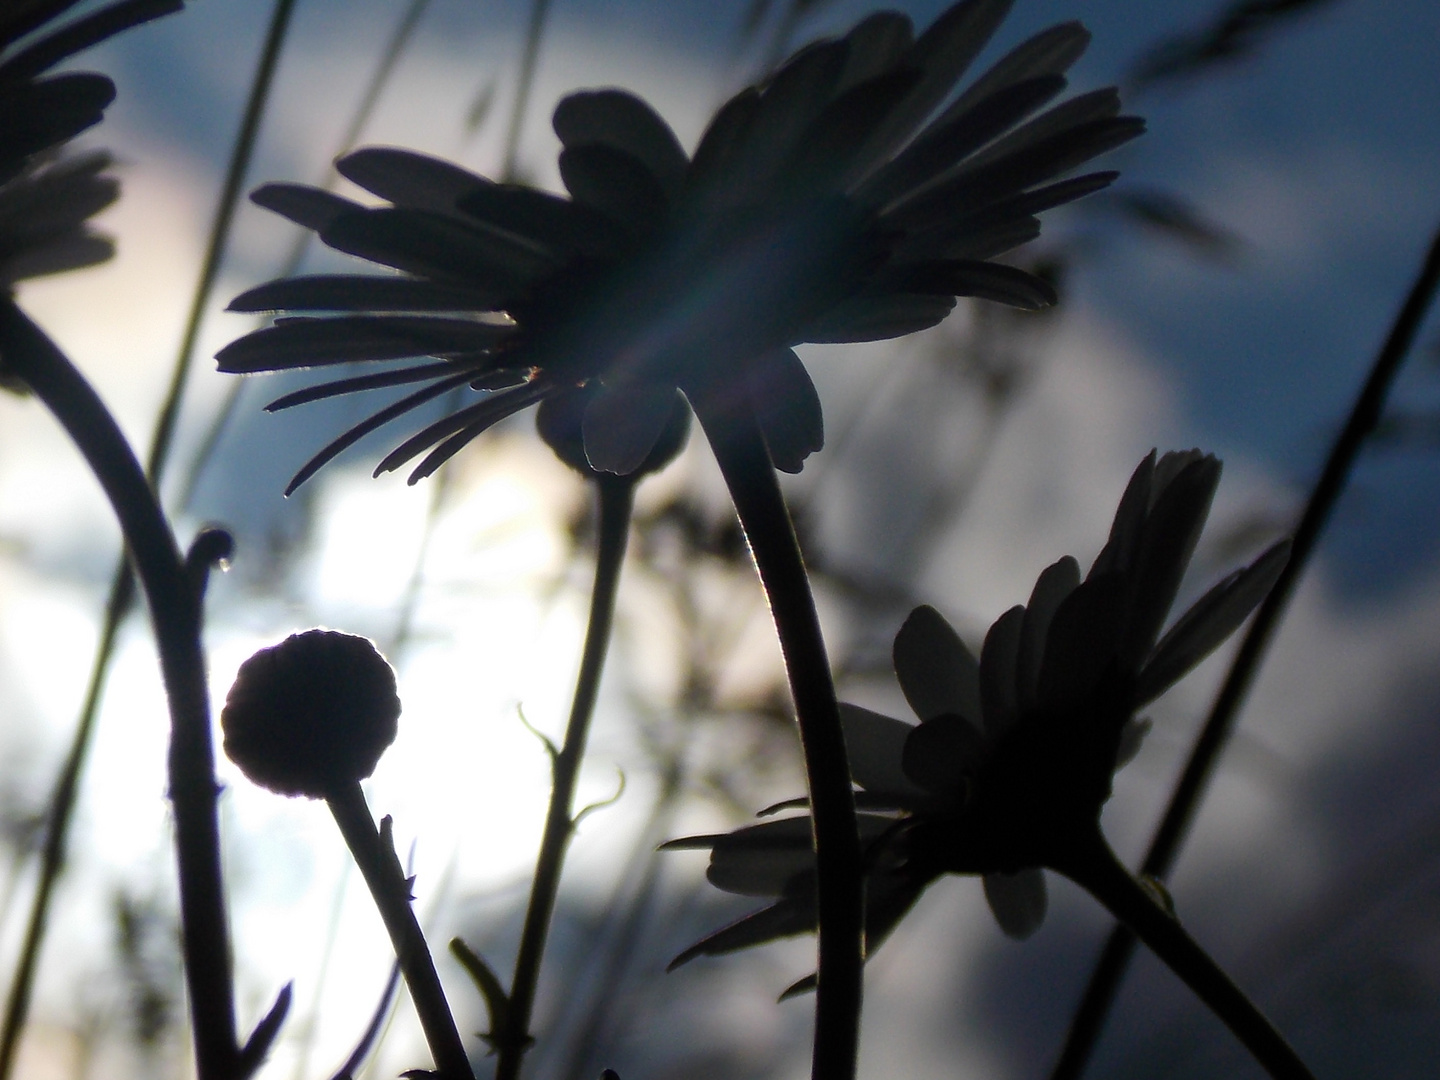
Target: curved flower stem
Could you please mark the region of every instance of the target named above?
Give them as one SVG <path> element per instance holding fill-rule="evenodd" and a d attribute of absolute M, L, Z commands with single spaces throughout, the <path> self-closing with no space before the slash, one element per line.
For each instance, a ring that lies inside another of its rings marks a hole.
<path fill-rule="evenodd" d="M 563 743 L 557 752 L 552 745 L 552 791 L 512 981 L 509 1006 L 490 1038 L 499 1055 L 495 1080 L 516 1080 L 526 1051 L 534 1041 L 528 1030 L 542 961 L 568 843 L 574 831 L 573 798 L 611 633 L 616 596 L 627 544 L 635 485 L 633 479 L 607 476 L 596 480 L 599 516 L 595 579 L 579 674 Z"/>
<path fill-rule="evenodd" d="M 1388 334 L 1345 425 L 1337 437 L 1297 527 L 1286 567 L 1254 616 L 1175 788 L 1140 870 L 1159 879 L 1169 875 L 1221 755 L 1235 727 L 1242 705 L 1293 593 L 1364 444 L 1379 422 L 1389 390 L 1440 287 L 1440 232 L 1436 230 L 1423 265 Z M 1098 1038 L 1134 950 L 1134 936 L 1122 925 L 1112 930 L 1087 985 L 1050 1080 L 1075 1080 L 1081 1075 Z"/>
<path fill-rule="evenodd" d="M 1159 957 L 1233 1033 L 1274 1080 L 1314 1080 L 1312 1073 L 1270 1022 L 1183 928 L 1177 918 L 1163 907 L 1119 861 L 1098 833 L 1057 870 L 1087 890 Z"/>
<path fill-rule="evenodd" d="M 378 831 L 358 782 L 344 785 L 325 798 L 372 896 L 386 928 L 436 1066 L 446 1080 L 473 1080 L 473 1074 L 428 947 L 411 905 L 410 882 L 394 852 L 390 837 L 390 819 L 385 817 Z"/>
<path fill-rule="evenodd" d="M 747 401 L 735 404 L 723 389 L 697 391 L 685 389 L 716 456 L 753 555 L 775 622 L 796 711 L 813 815 L 817 864 L 818 978 L 812 1076 L 817 1080 L 847 1080 L 855 1074 L 863 988 L 863 919 L 862 864 L 851 780 L 831 672 L 801 551 L 760 430 Z"/>
<path fill-rule="evenodd" d="M 198 1076 L 203 1080 L 233 1080 L 243 1072 L 236 1042 L 229 939 L 221 869 L 216 808 L 218 788 L 214 773 L 208 698 L 197 593 L 151 487 L 117 425 L 89 384 L 50 340 L 7 298 L 0 300 L 0 349 L 8 369 L 22 378 L 54 414 L 80 450 L 110 500 L 150 606 L 170 711 L 169 794 L 174 808 L 186 979 L 193 1025 Z"/>

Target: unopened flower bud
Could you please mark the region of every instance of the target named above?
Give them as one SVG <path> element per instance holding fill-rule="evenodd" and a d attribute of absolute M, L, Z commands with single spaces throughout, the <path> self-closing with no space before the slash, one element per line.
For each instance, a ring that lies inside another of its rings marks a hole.
<path fill-rule="evenodd" d="M 395 738 L 400 707 L 394 671 L 368 638 L 316 629 L 293 635 L 278 645 L 258 651 L 240 667 L 221 716 L 225 753 L 252 781 L 279 794 L 324 799 L 342 787 L 370 776 L 384 751 Z"/>

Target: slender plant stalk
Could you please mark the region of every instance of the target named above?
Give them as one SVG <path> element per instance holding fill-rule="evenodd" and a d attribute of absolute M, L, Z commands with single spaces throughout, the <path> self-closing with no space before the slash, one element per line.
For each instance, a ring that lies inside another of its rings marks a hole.
<path fill-rule="evenodd" d="M 802 554 L 761 432 L 747 402 L 732 403 L 724 392 L 685 388 L 712 447 L 735 506 L 771 608 L 795 705 L 813 816 L 817 865 L 818 975 L 812 1075 L 815 1080 L 847 1080 L 855 1074 L 863 986 L 863 919 L 862 864 L 851 779 L 831 672 Z"/>
<path fill-rule="evenodd" d="M 473 1074 L 428 947 L 412 907 L 409 882 L 385 833 L 377 829 L 358 783 L 344 785 L 325 799 L 372 895 L 388 933 L 437 1068 L 446 1080 L 473 1080 Z"/>
<path fill-rule="evenodd" d="M 1122 865 L 1097 831 L 1085 849 L 1074 853 L 1074 862 L 1060 870 L 1087 890 L 1154 952 L 1201 1000 L 1224 1023 L 1275 1080 L 1315 1080 L 1311 1072 L 1275 1028 L 1207 953 L 1188 935 L 1174 915 L 1164 909 Z"/>
<path fill-rule="evenodd" d="M 535 78 L 542 41 L 551 0 L 532 0 L 530 16 L 519 73 L 517 79 L 516 95 L 506 136 L 501 177 L 504 182 L 512 182 L 516 179 L 523 124 Z"/>
<path fill-rule="evenodd" d="M 1431 242 L 1425 262 L 1385 340 L 1346 423 L 1337 438 L 1295 531 L 1289 561 L 1259 610 L 1245 636 L 1175 788 L 1141 868 L 1143 874 L 1163 880 L 1170 873 L 1221 755 L 1236 725 L 1241 708 L 1299 580 L 1342 493 L 1362 447 L 1379 422 L 1390 388 L 1440 287 L 1440 234 L 1438 230 Z M 1135 936 L 1122 924 L 1113 929 L 1088 982 L 1051 1080 L 1075 1080 L 1082 1074 L 1102 1030 L 1135 948 Z"/>
<path fill-rule="evenodd" d="M 174 809 L 186 980 L 190 1003 L 199 1080 L 237 1080 L 241 1059 L 236 1043 L 229 939 L 220 859 L 217 800 L 205 665 L 201 646 L 199 597 L 149 482 L 114 420 L 92 388 L 56 346 L 8 299 L 0 300 L 0 350 L 8 367 L 21 377 L 53 413 L 80 450 L 113 506 L 151 610 L 170 712 L 169 793 Z"/>
<path fill-rule="evenodd" d="M 85 696 L 71 743 L 51 798 L 37 884 L 0 1031 L 0 1080 L 9 1080 L 20 1038 L 25 1026 L 54 889 L 65 862 L 69 827 L 119 629 L 132 607 L 136 592 L 130 564 L 122 553 L 114 571 Z M 145 474 L 157 490 L 167 463 L 201 320 L 223 255 L 241 185 L 250 160 L 294 0 L 277 0 L 211 229 L 206 255 L 194 294 L 167 392 L 153 432 Z"/>
<path fill-rule="evenodd" d="M 499 1055 L 495 1080 L 517 1080 L 525 1053 L 533 1041 L 529 1029 L 540 968 L 558 891 L 565 852 L 574 829 L 573 808 L 574 793 L 612 629 L 614 608 L 628 537 L 635 483 L 629 478 L 604 477 L 595 481 L 599 510 L 596 571 L 588 623 L 577 683 L 563 743 L 552 759 L 552 791 L 504 1020 L 490 1038 Z"/>

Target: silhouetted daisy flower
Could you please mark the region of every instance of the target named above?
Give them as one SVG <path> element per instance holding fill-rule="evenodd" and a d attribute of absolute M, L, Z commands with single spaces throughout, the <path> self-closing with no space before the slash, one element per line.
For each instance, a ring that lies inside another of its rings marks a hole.
<path fill-rule="evenodd" d="M 266 184 L 252 199 L 314 231 L 332 248 L 402 271 L 401 276 L 322 276 L 272 282 L 237 297 L 231 310 L 329 312 L 322 318 L 288 318 L 236 341 L 218 354 L 221 371 L 244 373 L 377 360 L 387 367 L 286 395 L 272 409 L 356 391 L 418 383 L 414 390 L 326 446 L 297 475 L 292 488 L 360 437 L 454 389 L 474 398 L 401 443 L 375 471 L 393 470 L 421 456 L 410 479 L 426 476 L 489 426 L 522 408 L 590 390 L 582 425 L 587 462 L 597 470 L 625 475 L 644 461 L 670 421 L 678 392 L 749 404 L 777 468 L 795 472 L 824 439 L 816 390 L 791 347 L 803 342 L 879 341 L 939 323 L 962 295 L 1039 308 L 1055 299 L 1045 281 L 993 260 L 1038 235 L 1038 213 L 1107 186 L 1114 172 L 1058 179 L 1143 130 L 1140 119 L 1120 116 L 1116 90 L 1098 90 L 1046 108 L 1066 87 L 1064 73 L 1083 51 L 1090 35 L 1075 22 L 1049 29 L 1019 46 L 957 96 L 954 88 L 1004 17 L 1009 0 L 967 0 L 948 9 L 917 39 L 903 14 L 873 14 L 844 36 L 802 48 L 764 82 L 741 91 L 718 111 L 690 158 L 653 108 L 621 89 L 581 92 L 562 99 L 553 116 L 567 198 L 488 180 L 432 158 L 398 149 L 369 148 L 339 159 L 340 174 L 391 204 L 374 209 L 302 184 Z M 396 367 L 390 362 L 423 355 L 436 361 Z"/>
<path fill-rule="evenodd" d="M 1269 591 L 1288 557 L 1289 542 L 1276 543 L 1255 562 L 1220 581 L 1161 634 L 1209 509 L 1221 468 L 1214 457 L 1191 451 L 1144 459 L 1125 490 L 1108 541 L 1083 580 L 1075 559 L 1064 557 L 1041 573 L 1027 605 L 1011 608 L 990 627 L 978 661 L 943 617 L 930 606 L 914 609 L 894 639 L 893 661 L 900 686 L 920 722 L 917 726 L 849 704 L 841 707 L 867 862 L 867 951 L 873 951 L 933 879 L 946 872 L 983 875 L 987 899 L 1005 933 L 1022 939 L 1039 927 L 1045 912 L 1044 867 L 1087 881 L 1083 865 L 1099 838 L 1099 819 L 1115 770 L 1133 756 L 1149 723 L 1135 713 L 1163 693 L 1227 638 Z M 711 849 L 710 881 L 726 891 L 774 898 L 770 905 L 700 941 L 675 960 L 728 951 L 814 928 L 814 889 L 809 816 L 753 825 L 725 835 L 688 838 L 666 846 Z"/>

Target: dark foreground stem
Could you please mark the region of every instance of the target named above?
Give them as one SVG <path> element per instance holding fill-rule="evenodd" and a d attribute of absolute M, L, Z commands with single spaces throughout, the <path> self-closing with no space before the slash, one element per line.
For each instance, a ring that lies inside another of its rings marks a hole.
<path fill-rule="evenodd" d="M 556 900 L 566 849 L 574 829 L 573 806 L 575 786 L 583 758 L 611 632 L 616 596 L 627 544 L 635 483 L 629 478 L 603 477 L 595 481 L 598 496 L 599 516 L 596 570 L 587 630 L 576 688 L 562 746 L 552 757 L 552 791 L 513 977 L 508 1010 L 491 1039 L 499 1054 L 495 1080 L 515 1080 L 519 1075 L 524 1054 L 533 1041 L 529 1029 L 540 969 Z"/>
<path fill-rule="evenodd" d="M 1343 490 L 1363 444 L 1378 424 L 1391 386 L 1440 287 L 1440 231 L 1436 232 L 1421 270 L 1387 336 L 1346 423 L 1333 446 L 1295 532 L 1289 561 L 1256 615 L 1240 647 L 1180 777 L 1140 870 L 1143 874 L 1162 879 L 1169 875 L 1221 755 L 1234 729 L 1241 708 L 1300 577 Z M 1135 948 L 1135 936 L 1123 924 L 1112 930 L 1083 995 L 1051 1080 L 1075 1080 L 1082 1074 L 1102 1030 Z"/>
<path fill-rule="evenodd" d="M 128 561 L 122 554 L 115 569 L 85 697 L 68 752 L 49 805 L 38 879 L 0 1033 L 0 1080 L 10 1080 L 15 1055 L 27 1018 L 34 978 L 45 936 L 52 896 L 65 861 L 69 827 L 118 632 L 135 600 L 135 584 Z M 294 0 L 277 0 L 222 190 L 202 270 L 195 289 L 167 393 L 156 421 L 145 473 L 157 489 L 167 463 L 201 320 L 221 261 L 245 173 L 250 160 Z"/>
<path fill-rule="evenodd" d="M 762 435 L 747 402 L 732 408 L 722 391 L 693 393 L 686 389 L 720 466 L 756 564 L 775 622 L 795 707 L 805 762 L 816 844 L 819 944 L 818 948 L 816 1021 L 812 1073 L 814 1080 L 849 1080 L 855 1073 L 863 983 L 863 918 L 862 865 L 852 787 L 831 672 L 804 562 Z"/>
<path fill-rule="evenodd" d="M 389 840 L 387 817 L 384 831 L 377 830 L 359 784 L 354 782 L 329 795 L 326 801 L 357 864 L 384 923 L 436 1065 L 445 1080 L 473 1080 L 473 1074 L 429 950 L 411 905 L 410 884 Z"/>
<path fill-rule="evenodd" d="M 1129 927 L 1198 997 L 1221 1020 L 1275 1080 L 1314 1080 L 1313 1075 L 1270 1022 L 1184 929 L 1119 862 L 1098 834 L 1087 850 L 1078 854 L 1073 864 L 1061 870 L 1097 898 L 1116 918 Z"/>
<path fill-rule="evenodd" d="M 217 794 L 203 653 L 200 644 L 198 595 L 151 487 L 114 420 L 88 383 L 46 336 L 8 299 L 0 300 L 0 352 L 8 369 L 23 379 L 53 413 L 80 450 L 111 502 L 151 609 L 170 712 L 169 793 L 174 808 L 186 979 L 190 1001 L 198 1074 L 201 1080 L 233 1080 L 240 1072 L 240 1055 L 236 1046 L 229 940 L 222 882 L 216 809 Z"/>

